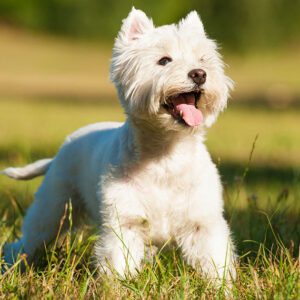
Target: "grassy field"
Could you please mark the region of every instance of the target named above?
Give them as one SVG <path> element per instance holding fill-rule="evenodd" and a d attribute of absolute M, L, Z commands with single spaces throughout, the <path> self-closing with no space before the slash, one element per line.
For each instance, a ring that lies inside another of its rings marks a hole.
<path fill-rule="evenodd" d="M 288 56 L 284 64 L 278 58 L 280 54 L 272 54 L 266 59 L 254 56 L 246 58 L 231 58 L 231 74 L 237 82 L 237 91 L 227 110 L 220 117 L 217 123 L 208 131 L 207 145 L 221 173 L 224 189 L 226 217 L 230 224 L 239 256 L 238 277 L 230 293 L 233 299 L 300 299 L 299 253 L 300 231 L 300 170 L 299 107 L 289 105 L 288 101 L 299 94 L 298 78 L 296 72 L 289 72 L 282 82 L 278 82 L 271 66 L 276 62 L 278 70 L 286 70 L 298 63 Z M 53 156 L 66 135 L 79 127 L 90 123 L 109 120 L 124 121 L 124 116 L 117 102 L 114 90 L 108 81 L 109 47 L 102 46 L 103 52 L 98 51 L 98 45 L 34 36 L 0 29 L 0 57 L 14 57 L 14 60 L 0 60 L 0 169 L 6 166 L 24 164 L 39 158 Z M 70 230 L 66 235 L 50 246 L 35 268 L 29 268 L 22 274 L 19 270 L 18 265 L 0 277 L 0 299 L 32 299 L 43 298 L 91 299 L 224 299 L 224 288 L 216 289 L 207 280 L 187 266 L 182 260 L 177 250 L 161 251 L 155 258 L 153 264 L 147 263 L 137 278 L 123 280 L 117 277 L 98 277 L 93 266 L 92 250 L 98 232 L 91 226 L 86 226 L 76 231 Z M 20 236 L 20 229 L 24 215 L 42 178 L 26 182 L 17 182 L 0 176 L 0 253 L 5 242 Z M 243 98 L 250 98 L 254 95 L 266 95 L 262 105 L 239 104 L 239 95 Z M 287 103 L 277 103 L 269 105 L 269 97 L 273 97 L 274 91 L 285 97 Z M 254 71 L 259 65 L 260 73 L 257 77 Z"/>
<path fill-rule="evenodd" d="M 228 109 L 208 134 L 207 144 L 220 168 L 225 188 L 226 215 L 231 225 L 240 257 L 239 278 L 232 291 L 235 299 L 263 298 L 296 299 L 299 295 L 299 261 L 298 253 L 300 228 L 299 223 L 300 206 L 299 201 L 300 196 L 299 179 L 300 162 L 298 157 L 299 141 L 294 139 L 297 133 L 297 110 L 280 111 L 275 110 L 242 108 L 233 106 Z M 216 294 L 222 299 L 222 291 L 217 291 L 207 282 L 182 262 L 178 252 L 163 252 L 157 256 L 154 265 L 147 265 L 136 279 L 121 280 L 117 278 L 98 278 L 93 273 L 91 250 L 96 237 L 94 228 L 87 228 L 76 233 L 70 232 L 60 244 L 53 248 L 48 249 L 48 257 L 43 259 L 36 270 L 29 269 L 22 276 L 17 267 L 12 271 L 0 277 L 0 296 L 7 298 L 20 297 L 43 297 L 91 298 L 95 297 L 116 298 L 194 298 L 204 297 L 214 299 Z M 46 156 L 53 156 L 66 134 L 79 127 L 92 122 L 108 120 L 123 120 L 124 116 L 116 103 L 110 104 L 80 103 L 72 104 L 65 102 L 2 100 L 0 104 L 2 115 L 0 122 L 1 133 L 0 140 L 0 167 L 22 164 Z M 33 193 L 40 182 L 40 178 L 29 182 L 17 182 L 4 178 L 0 178 L 1 216 L 1 229 L 0 244 L 13 239 L 20 234 L 20 227 L 24 213 L 31 202 Z M 256 134 L 258 136 L 250 164 L 249 158 Z M 279 117 L 281 122 L 275 122 Z"/>
<path fill-rule="evenodd" d="M 61 99 L 65 98 L 91 100 L 97 98 L 106 99 L 111 96 L 115 97 L 114 87 L 109 81 L 109 68 L 112 44 L 103 44 L 87 41 L 70 40 L 56 37 L 42 36 L 22 31 L 14 30 L 0 25 L 0 57 L 4 58 L 0 60 L 0 94 L 25 98 L 54 98 Z M 261 52 L 253 53 L 242 56 L 234 56 L 223 52 L 224 59 L 228 66 L 226 71 L 237 84 L 233 95 L 234 102 L 249 99 L 259 101 L 263 100 L 276 105 L 285 105 L 300 99 L 300 81 L 298 71 L 300 67 L 300 52 L 299 46 L 295 45 L 289 49 L 273 52 Z"/>

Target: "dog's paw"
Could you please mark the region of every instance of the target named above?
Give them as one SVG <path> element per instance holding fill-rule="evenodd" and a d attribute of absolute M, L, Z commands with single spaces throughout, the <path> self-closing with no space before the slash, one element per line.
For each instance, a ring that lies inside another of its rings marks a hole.
<path fill-rule="evenodd" d="M 1 271 L 2 274 L 15 265 L 19 265 L 18 264 L 19 261 L 21 265 L 21 269 L 25 268 L 24 260 L 26 260 L 26 254 L 24 251 L 22 240 L 20 240 L 14 243 L 9 243 L 4 245 L 3 253 L 4 263 L 2 266 Z"/>

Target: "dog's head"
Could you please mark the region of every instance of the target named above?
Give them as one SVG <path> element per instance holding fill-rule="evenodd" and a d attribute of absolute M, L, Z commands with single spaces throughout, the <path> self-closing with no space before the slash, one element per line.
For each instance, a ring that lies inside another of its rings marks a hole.
<path fill-rule="evenodd" d="M 155 27 L 152 21 L 141 10 L 133 9 L 124 21 L 114 45 L 111 69 L 111 78 L 117 88 L 121 102 L 126 112 L 132 119 L 150 121 L 156 123 L 169 130 L 182 130 L 186 128 L 199 129 L 210 126 L 215 120 L 219 112 L 225 108 L 232 82 L 224 73 L 224 65 L 218 52 L 215 42 L 206 36 L 202 23 L 197 13 L 193 11 L 177 24 Z"/>

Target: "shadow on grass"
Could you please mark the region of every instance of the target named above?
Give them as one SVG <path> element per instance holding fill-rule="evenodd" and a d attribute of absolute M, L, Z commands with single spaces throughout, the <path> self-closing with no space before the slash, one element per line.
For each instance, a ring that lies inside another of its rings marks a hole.
<path fill-rule="evenodd" d="M 255 165 L 251 165 L 247 172 L 245 180 L 247 184 L 258 184 L 273 183 L 280 184 L 281 186 L 293 184 L 300 183 L 300 169 L 289 166 L 285 166 Z M 223 183 L 225 184 L 232 185 L 241 180 L 245 171 L 245 166 L 238 163 L 232 162 L 223 163 L 218 167 L 221 174 Z"/>
<path fill-rule="evenodd" d="M 234 213 L 228 213 L 228 218 L 238 253 L 241 255 L 249 253 L 250 257 L 255 256 L 258 251 L 259 247 L 263 244 L 265 248 L 270 250 L 275 253 L 276 253 L 279 247 L 284 247 L 288 248 L 292 256 L 297 257 L 299 254 L 300 232 L 299 213 L 284 209 L 276 209 L 276 207 L 272 207 L 267 210 L 262 210 L 250 205 L 247 209 L 243 210 L 239 209 L 234 211 Z"/>
<path fill-rule="evenodd" d="M 219 168 L 225 189 L 226 219 L 229 220 L 238 251 L 241 254 L 250 253 L 254 258 L 261 244 L 268 249 L 277 254 L 279 246 L 283 246 L 288 248 L 291 254 L 296 258 L 299 254 L 300 232 L 300 169 L 289 167 L 258 165 L 252 165 L 245 175 L 245 167 L 233 162 L 226 164 L 222 164 Z M 233 196 L 226 192 L 229 190 L 233 191 Z M 260 193 L 256 194 L 256 189 L 260 190 Z M 239 193 L 239 189 L 244 191 L 244 193 Z"/>

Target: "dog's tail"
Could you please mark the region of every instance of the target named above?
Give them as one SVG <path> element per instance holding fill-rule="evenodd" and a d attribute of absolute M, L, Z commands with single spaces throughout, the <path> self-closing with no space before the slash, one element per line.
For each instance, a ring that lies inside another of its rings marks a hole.
<path fill-rule="evenodd" d="M 42 159 L 27 165 L 23 167 L 10 167 L 0 171 L 0 174 L 3 174 L 11 178 L 19 180 L 27 180 L 46 174 L 53 160 L 52 158 L 48 159 L 49 158 L 45 159 Z"/>

